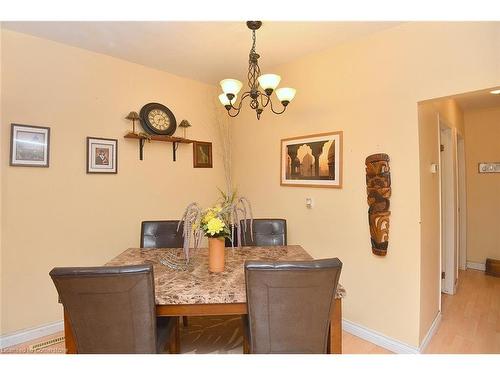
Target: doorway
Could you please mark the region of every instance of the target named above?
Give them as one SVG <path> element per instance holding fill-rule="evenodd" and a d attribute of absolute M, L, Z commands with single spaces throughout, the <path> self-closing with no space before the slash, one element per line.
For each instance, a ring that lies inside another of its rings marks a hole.
<path fill-rule="evenodd" d="M 451 127 L 447 126 L 441 117 L 439 123 L 440 156 L 439 160 L 440 166 L 440 214 L 441 236 L 441 291 L 448 294 L 455 294 L 456 290 L 458 271 L 458 248 L 457 219 L 457 204 L 456 189 L 458 182 L 456 178 L 455 168 L 456 152 L 454 152 L 454 133 Z"/>

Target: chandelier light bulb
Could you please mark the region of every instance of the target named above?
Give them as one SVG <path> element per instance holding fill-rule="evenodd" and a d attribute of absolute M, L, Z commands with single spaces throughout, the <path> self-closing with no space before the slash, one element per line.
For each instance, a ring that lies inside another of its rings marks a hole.
<path fill-rule="evenodd" d="M 241 89 L 243 84 L 239 80 L 233 79 L 225 79 L 220 82 L 220 85 L 222 89 L 225 94 L 230 94 L 237 95 Z"/>
<path fill-rule="evenodd" d="M 281 88 L 276 90 L 276 94 L 281 103 L 285 106 L 289 104 L 293 99 L 294 98 L 296 93 L 296 89 L 292 88 Z"/>
<path fill-rule="evenodd" d="M 267 95 L 271 95 L 272 93 L 280 83 L 281 78 L 279 75 L 273 74 L 264 74 L 258 77 L 258 81 L 260 85 Z"/>
<path fill-rule="evenodd" d="M 232 102 L 233 104 L 236 102 L 237 96 L 235 95 L 230 101 L 228 97 L 225 93 L 223 93 L 219 95 L 219 99 L 223 106 L 224 104 L 225 108 L 227 106 L 231 106 Z"/>

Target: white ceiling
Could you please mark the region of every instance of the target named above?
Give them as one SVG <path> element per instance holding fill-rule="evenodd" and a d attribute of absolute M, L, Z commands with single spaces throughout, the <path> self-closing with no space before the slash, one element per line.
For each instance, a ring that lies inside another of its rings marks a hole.
<path fill-rule="evenodd" d="M 44 38 L 101 53 L 212 84 L 218 83 L 221 79 L 245 77 L 248 65 L 248 53 L 252 44 L 251 33 L 244 22 L 151 22 L 126 21 L 114 22 L 37 22 L 1 22 L 4 28 Z M 304 55 L 329 48 L 343 42 L 368 35 L 401 24 L 398 22 L 265 22 L 257 32 L 257 51 L 261 56 L 259 64 L 263 73 L 269 72 L 272 67 L 292 61 Z"/>
<path fill-rule="evenodd" d="M 453 99 L 455 99 L 463 111 L 475 110 L 493 107 L 500 107 L 500 94 L 494 95 L 489 92 L 495 89 L 500 89 L 500 86 L 495 88 L 491 88 L 484 90 L 467 93 L 454 96 Z"/>

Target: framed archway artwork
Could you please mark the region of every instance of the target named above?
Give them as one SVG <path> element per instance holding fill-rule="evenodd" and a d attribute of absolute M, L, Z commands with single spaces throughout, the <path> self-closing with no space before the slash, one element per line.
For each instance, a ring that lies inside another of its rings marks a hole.
<path fill-rule="evenodd" d="M 342 188 L 342 165 L 343 161 L 342 152 L 342 147 L 343 135 L 342 131 L 328 133 L 316 134 L 290 138 L 282 139 L 281 144 L 280 185 L 285 186 L 308 187 L 338 188 Z"/>

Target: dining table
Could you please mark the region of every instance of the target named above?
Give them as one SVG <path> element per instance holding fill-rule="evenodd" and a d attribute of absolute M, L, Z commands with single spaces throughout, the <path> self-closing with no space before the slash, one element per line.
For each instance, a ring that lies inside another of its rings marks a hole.
<path fill-rule="evenodd" d="M 130 248 L 110 260 L 104 266 L 118 266 L 148 264 L 153 265 L 155 289 L 156 315 L 161 316 L 179 317 L 221 315 L 246 315 L 247 311 L 244 262 L 248 260 L 277 261 L 294 261 L 313 260 L 312 256 L 299 245 L 290 245 L 286 246 L 226 247 L 224 272 L 210 272 L 208 266 L 208 248 L 191 249 L 189 263 L 174 261 L 184 258 L 183 249 L 169 248 Z M 344 287 L 338 284 L 332 305 L 328 338 L 328 346 L 327 353 L 332 354 L 342 354 L 342 299 L 346 294 Z M 64 317 L 65 341 L 67 353 L 77 353 L 76 345 L 69 320 L 65 312 Z M 180 346 L 174 349 L 180 353 Z M 178 335 L 176 342 L 180 342 Z"/>

